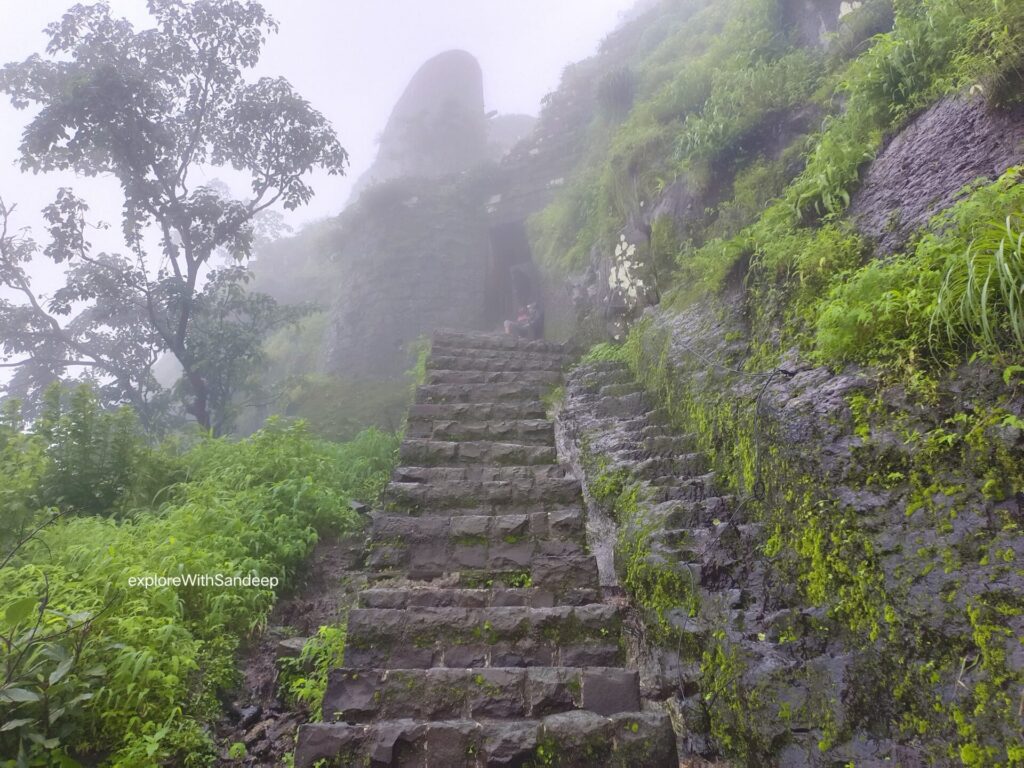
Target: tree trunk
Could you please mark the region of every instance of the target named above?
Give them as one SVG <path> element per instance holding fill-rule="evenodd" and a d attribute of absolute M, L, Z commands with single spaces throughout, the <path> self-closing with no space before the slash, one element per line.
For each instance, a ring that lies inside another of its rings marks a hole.
<path fill-rule="evenodd" d="M 212 432 L 212 418 L 209 410 L 207 386 L 202 377 L 195 372 L 187 371 L 185 375 L 192 393 L 192 399 L 188 402 L 186 409 L 197 421 L 205 431 Z"/>

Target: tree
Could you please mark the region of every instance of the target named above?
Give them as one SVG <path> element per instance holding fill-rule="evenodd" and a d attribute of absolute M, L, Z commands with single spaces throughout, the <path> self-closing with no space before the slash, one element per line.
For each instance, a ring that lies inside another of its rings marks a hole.
<path fill-rule="evenodd" d="M 128 21 L 112 17 L 107 4 L 76 5 L 46 29 L 49 39 L 45 58 L 38 55 L 0 69 L 0 88 L 18 109 L 34 105 L 40 109 L 25 129 L 19 149 L 22 171 L 72 170 L 83 175 L 113 175 L 123 191 L 122 231 L 127 254 L 94 253 L 87 239 L 87 205 L 66 188 L 44 212 L 51 238 L 42 255 L 66 269 L 66 284 L 47 301 L 33 291 L 25 266 L 41 249 L 30 237 L 7 228 L 12 207 L 0 206 L 0 283 L 19 295 L 19 301 L 0 300 L 0 350 L 5 366 L 18 368 L 25 387 L 37 390 L 74 367 L 99 381 L 106 400 L 133 404 L 145 418 L 170 396 L 153 377 L 152 364 L 164 353 L 174 356 L 183 370 L 180 397 L 185 409 L 207 430 L 227 425 L 230 397 L 258 362 L 261 336 L 289 318 L 268 298 L 243 293 L 258 215 L 278 204 L 292 211 L 314 195 L 305 179 L 314 168 L 341 175 L 348 159 L 328 121 L 281 78 L 244 79 L 277 24 L 255 0 L 148 0 L 156 28 L 137 31 Z M 227 166 L 250 175 L 251 197 L 231 200 L 219 186 L 192 184 L 196 168 Z M 211 344 L 203 329 L 217 328 L 223 340 L 232 327 L 243 332 L 226 345 Z M 237 264 L 211 273 L 211 256 L 225 251 Z"/>

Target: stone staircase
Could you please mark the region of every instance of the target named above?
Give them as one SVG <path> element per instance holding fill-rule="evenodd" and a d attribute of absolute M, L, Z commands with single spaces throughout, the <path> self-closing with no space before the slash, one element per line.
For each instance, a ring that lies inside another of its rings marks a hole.
<path fill-rule="evenodd" d="M 802 674 L 816 662 L 788 656 L 776 643 L 790 616 L 770 605 L 762 525 L 750 522 L 741 502 L 720 490 L 705 454 L 699 451 L 697 435 L 677 432 L 664 411 L 652 402 L 625 363 L 614 361 L 599 361 L 577 365 L 567 378 L 560 420 L 564 444 L 585 446 L 590 456 L 569 456 L 586 485 L 593 489 L 600 473 L 626 472 L 631 482 L 638 483 L 638 519 L 616 521 L 613 535 L 642 529 L 647 562 L 656 568 L 668 563 L 683 576 L 699 608 L 694 616 L 685 603 L 666 609 L 663 617 L 674 633 L 672 642 L 637 649 L 642 697 L 647 703 L 673 711 L 680 755 L 684 761 L 717 758 L 719 748 L 709 733 L 707 692 L 703 690 L 702 650 L 713 648 L 716 635 L 741 651 L 746 666 L 740 685 L 762 684 L 764 715 L 751 719 L 751 729 L 768 733 L 765 743 L 811 741 L 805 720 L 815 709 L 806 705 L 786 721 L 776 717 L 779 701 L 807 701 Z M 750 765 L 809 766 L 815 763 L 798 758 L 796 749 L 778 761 L 758 762 L 760 757 L 751 758 Z M 591 522 L 601 517 L 601 509 L 592 509 Z M 768 730 L 782 723 L 782 732 Z"/>
<path fill-rule="evenodd" d="M 559 383 L 568 357 L 560 345 L 490 335 L 436 332 L 425 379 L 411 408 L 399 466 L 385 492 L 385 509 L 372 517 L 367 563 L 375 578 L 349 616 L 345 667 L 331 671 L 323 706 L 325 722 L 301 726 L 295 764 L 306 767 L 323 758 L 335 765 L 408 768 L 560 767 L 675 768 L 679 765 L 671 722 L 661 712 L 642 712 L 638 672 L 625 669 L 621 606 L 602 602 L 595 559 L 588 552 L 580 485 L 557 463 L 553 426 L 546 417 L 542 394 Z"/>

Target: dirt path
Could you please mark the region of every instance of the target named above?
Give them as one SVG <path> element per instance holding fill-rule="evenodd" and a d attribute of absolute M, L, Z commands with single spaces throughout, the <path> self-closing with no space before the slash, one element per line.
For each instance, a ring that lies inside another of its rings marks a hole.
<path fill-rule="evenodd" d="M 278 658 L 298 652 L 302 639 L 315 635 L 320 627 L 343 622 L 352 601 L 362 583 L 359 562 L 364 546 L 364 533 L 347 538 L 321 541 L 312 553 L 305 580 L 293 594 L 280 599 L 268 618 L 266 630 L 241 660 L 242 680 L 240 687 L 225 703 L 225 714 L 216 726 L 215 734 L 221 766 L 244 766 L 248 768 L 276 768 L 284 763 L 286 755 L 294 749 L 294 737 L 297 726 L 308 719 L 309 714 L 304 708 L 296 709 L 286 705 L 278 688 Z M 232 744 L 245 744 L 245 756 L 233 759 L 228 755 Z"/>

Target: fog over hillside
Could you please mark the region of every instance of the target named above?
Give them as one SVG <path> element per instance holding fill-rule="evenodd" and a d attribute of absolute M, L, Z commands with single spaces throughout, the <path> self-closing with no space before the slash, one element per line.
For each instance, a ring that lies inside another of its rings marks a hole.
<path fill-rule="evenodd" d="M 631 0 L 500 0 L 484 3 L 467 0 L 447 0 L 427 6 L 416 0 L 392 0 L 369 2 L 322 0 L 269 0 L 264 5 L 280 24 L 279 33 L 269 38 L 264 54 L 251 76 L 285 76 L 299 92 L 331 120 L 352 162 L 345 177 L 314 174 L 312 182 L 316 194 L 311 203 L 288 216 L 290 226 L 339 213 L 359 175 L 370 166 L 377 151 L 376 142 L 391 110 L 413 73 L 431 56 L 452 48 L 466 49 L 479 59 L 484 73 L 485 107 L 506 114 L 537 114 L 542 96 L 554 89 L 564 66 L 590 55 L 632 4 Z M 5 99 L 0 105 L 0 198 L 19 204 L 19 224 L 40 226 L 39 209 L 51 202 L 57 185 L 71 185 L 90 201 L 95 217 L 116 224 L 120 206 L 117 186 L 107 180 L 76 178 L 71 173 L 34 176 L 17 171 L 17 145 L 32 110 L 18 112 Z M 6 14 L 0 33 L 0 52 L 4 62 L 21 60 L 45 47 L 44 27 L 59 18 L 71 3 L 59 0 L 24 3 L 4 2 L 18 7 L 16 14 Z M 109 0 L 110 9 L 142 28 L 152 25 L 144 0 Z M 236 195 L 246 191 L 227 169 L 214 169 L 209 178 L 236 182 Z M 121 247 L 115 230 L 106 247 Z M 95 233 L 94 246 L 107 243 L 103 233 Z"/>

